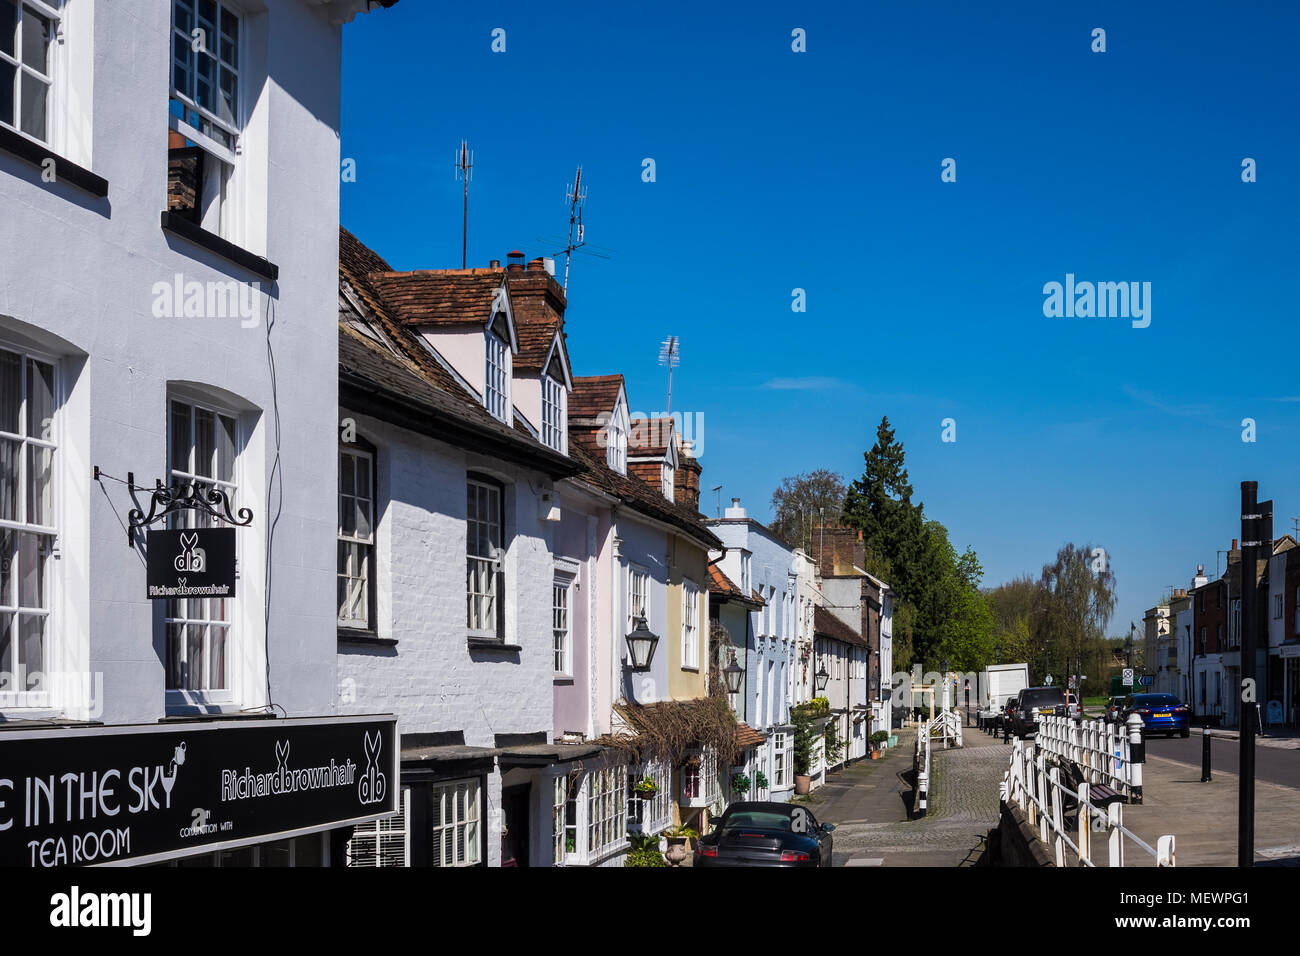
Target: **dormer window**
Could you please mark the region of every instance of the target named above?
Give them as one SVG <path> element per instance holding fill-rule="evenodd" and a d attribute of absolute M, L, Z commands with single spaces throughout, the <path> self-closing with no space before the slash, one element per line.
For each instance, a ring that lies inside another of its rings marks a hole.
<path fill-rule="evenodd" d="M 627 475 L 627 454 L 628 446 L 627 421 L 625 411 L 620 401 L 607 425 L 606 438 L 607 466 L 620 474 Z"/>
<path fill-rule="evenodd" d="M 486 365 L 484 399 L 484 404 L 489 413 L 499 420 L 509 423 L 508 413 L 510 408 L 509 385 L 511 378 L 511 352 L 508 343 L 501 338 L 494 328 L 489 328 L 486 333 Z"/>
<path fill-rule="evenodd" d="M 675 496 L 674 491 L 674 469 L 671 464 L 665 463 L 662 467 L 662 475 L 661 482 L 664 495 L 669 501 L 673 501 Z"/>
<path fill-rule="evenodd" d="M 567 393 L 563 384 L 548 374 L 543 376 L 542 413 L 542 437 L 544 444 L 562 453 L 567 453 Z"/>

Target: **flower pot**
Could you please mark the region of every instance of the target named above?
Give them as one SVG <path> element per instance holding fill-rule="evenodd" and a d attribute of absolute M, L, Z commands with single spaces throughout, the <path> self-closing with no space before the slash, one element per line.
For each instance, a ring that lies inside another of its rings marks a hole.
<path fill-rule="evenodd" d="M 795 775 L 794 779 L 795 787 L 795 793 L 798 795 L 805 795 L 810 792 L 811 782 L 811 775 Z"/>
<path fill-rule="evenodd" d="M 674 867 L 680 866 L 685 860 L 688 854 L 685 837 L 666 837 L 668 845 L 663 857 Z"/>
<path fill-rule="evenodd" d="M 889 735 L 888 742 L 890 747 L 896 747 L 898 744 L 898 739 L 897 735 Z"/>
<path fill-rule="evenodd" d="M 882 755 L 882 751 L 877 749 L 871 752 L 871 759 L 876 760 L 880 759 Z"/>

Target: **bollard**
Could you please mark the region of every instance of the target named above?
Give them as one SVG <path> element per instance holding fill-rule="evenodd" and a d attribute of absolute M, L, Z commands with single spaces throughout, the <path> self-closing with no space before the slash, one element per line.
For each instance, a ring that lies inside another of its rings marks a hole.
<path fill-rule="evenodd" d="M 1211 737 L 1210 728 L 1207 726 L 1203 728 L 1202 740 L 1203 738 L 1202 755 L 1202 773 L 1201 782 L 1211 782 L 1212 778 L 1211 767 Z"/>
<path fill-rule="evenodd" d="M 1129 757 L 1130 782 L 1132 790 L 1130 802 L 1136 804 L 1142 804 L 1143 800 L 1142 780 L 1144 759 L 1144 750 L 1145 746 L 1143 736 L 1144 725 L 1141 717 L 1136 714 L 1131 714 L 1128 719 L 1128 727 L 1130 748 Z"/>
<path fill-rule="evenodd" d="M 1003 741 L 1004 745 L 1010 742 L 1010 722 L 1008 717 L 1004 714 L 1001 719 L 1003 730 Z"/>

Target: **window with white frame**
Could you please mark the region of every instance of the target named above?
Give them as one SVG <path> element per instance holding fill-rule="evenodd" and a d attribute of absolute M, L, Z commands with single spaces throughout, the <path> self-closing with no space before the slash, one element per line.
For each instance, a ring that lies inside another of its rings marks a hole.
<path fill-rule="evenodd" d="M 411 801 L 411 788 L 402 788 L 398 815 L 355 826 L 346 846 L 345 862 L 348 867 L 410 867 L 410 834 L 408 826 Z"/>
<path fill-rule="evenodd" d="M 772 784 L 773 789 L 782 789 L 788 787 L 790 783 L 788 775 L 790 760 L 791 735 L 784 732 L 776 732 L 773 737 L 773 754 L 774 760 Z"/>
<path fill-rule="evenodd" d="M 241 17 L 232 5 L 214 0 L 172 0 L 171 89 L 169 104 L 169 150 L 168 207 L 205 229 L 234 242 L 241 239 L 234 192 L 235 175 L 239 162 L 242 113 L 240 104 L 242 57 Z"/>
<path fill-rule="evenodd" d="M 1273 615 L 1274 619 L 1281 619 L 1283 616 L 1283 594 L 1278 594 L 1274 596 L 1274 611 Z"/>
<path fill-rule="evenodd" d="M 740 586 L 746 598 L 749 598 L 751 593 L 751 554 L 746 551 L 741 551 L 741 575 Z"/>
<path fill-rule="evenodd" d="M 166 601 L 167 690 L 182 693 L 191 703 L 230 701 L 231 697 L 230 660 L 235 602 L 234 598 L 194 597 Z M 229 410 L 172 398 L 169 419 L 169 459 L 171 483 L 223 491 L 235 512 L 238 487 L 235 470 L 242 445 L 237 419 Z M 171 529 L 215 527 L 216 521 L 200 510 L 187 509 L 176 512 L 168 521 Z"/>
<path fill-rule="evenodd" d="M 48 706 L 47 674 L 53 628 L 51 617 L 51 580 L 56 565 L 52 561 L 58 534 L 58 517 L 55 502 L 55 457 L 58 449 L 55 421 L 58 397 L 55 365 L 24 352 L 0 348 L 0 705 L 13 706 Z"/>
<path fill-rule="evenodd" d="M 590 772 L 587 782 L 587 852 L 594 857 L 622 844 L 626 838 L 627 826 L 626 788 L 627 770 L 625 765 Z"/>
<path fill-rule="evenodd" d="M 567 392 L 563 384 L 548 374 L 543 376 L 542 439 L 547 446 L 562 453 L 567 453 Z"/>
<path fill-rule="evenodd" d="M 688 751 L 681 772 L 681 804 L 691 806 L 705 806 L 714 802 L 718 795 L 718 767 L 716 750 L 709 745 L 699 749 Z"/>
<path fill-rule="evenodd" d="M 659 832 L 671 823 L 671 775 L 667 765 L 659 761 L 650 761 L 628 776 L 628 822 L 630 827 L 639 828 L 640 832 L 647 834 Z M 655 787 L 652 791 L 645 788 L 648 780 Z"/>
<path fill-rule="evenodd" d="M 338 626 L 363 630 L 375 630 L 372 614 L 374 591 L 375 516 L 374 499 L 374 454 L 352 444 L 339 450 L 339 517 L 337 553 Z"/>
<path fill-rule="evenodd" d="M 569 828 L 567 810 L 573 798 L 571 791 L 574 787 L 566 774 L 553 778 L 552 822 L 553 865 L 563 865 L 569 853 L 575 852 L 576 848 Z"/>
<path fill-rule="evenodd" d="M 636 628 L 635 622 L 638 617 L 646 619 L 648 625 L 647 599 L 649 586 L 649 575 L 646 569 L 636 566 L 630 566 L 628 570 L 627 623 L 627 634 Z"/>
<path fill-rule="evenodd" d="M 510 423 L 510 404 L 509 385 L 511 377 L 511 351 L 509 345 L 493 326 L 486 331 L 486 359 L 484 399 L 487 411 L 500 421 Z"/>
<path fill-rule="evenodd" d="M 61 35 L 61 0 L 0 0 L 0 124 L 43 143 L 51 142 L 52 113 L 54 109 L 54 59 L 58 54 L 59 45 L 56 41 Z"/>
<path fill-rule="evenodd" d="M 1240 646 L 1241 604 L 1240 598 L 1231 599 L 1230 605 L 1229 628 L 1229 635 L 1228 646 L 1231 648 L 1236 648 Z"/>
<path fill-rule="evenodd" d="M 754 770 L 752 777 L 752 787 L 753 799 L 757 801 L 765 800 L 770 796 L 771 788 L 771 781 L 768 775 L 769 764 L 767 744 L 765 743 L 755 749 Z"/>
<path fill-rule="evenodd" d="M 571 649 L 570 602 L 573 579 L 566 575 L 557 575 L 553 582 L 553 600 L 552 604 L 553 628 L 553 667 L 555 675 L 570 676 L 572 672 Z"/>
<path fill-rule="evenodd" d="M 504 640 L 504 536 L 503 485 L 488 478 L 471 475 L 467 481 L 466 547 L 467 561 L 467 626 L 472 636 Z"/>
<path fill-rule="evenodd" d="M 431 825 L 433 840 L 433 866 L 460 867 L 477 865 L 481 860 L 480 835 L 480 785 L 478 779 L 472 778 L 431 787 Z"/>
<path fill-rule="evenodd" d="M 621 399 L 604 425 L 604 437 L 608 467 L 622 475 L 627 474 L 627 452 L 628 442 L 626 413 Z"/>
<path fill-rule="evenodd" d="M 682 666 L 686 668 L 698 669 L 700 657 L 699 611 L 700 597 L 700 589 L 688 580 L 684 580 L 682 591 L 683 595 L 682 616 Z"/>
<path fill-rule="evenodd" d="M 662 466 L 662 488 L 665 498 L 670 501 L 674 500 L 675 495 L 674 482 L 674 470 L 671 464 L 665 463 Z"/>

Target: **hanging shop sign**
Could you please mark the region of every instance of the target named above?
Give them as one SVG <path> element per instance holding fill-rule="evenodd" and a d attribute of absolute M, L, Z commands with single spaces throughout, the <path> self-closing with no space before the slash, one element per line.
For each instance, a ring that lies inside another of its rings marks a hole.
<path fill-rule="evenodd" d="M 147 590 L 149 599 L 168 599 L 192 597 L 236 597 L 235 532 L 233 528 L 177 530 L 150 530 L 147 534 Z"/>
<path fill-rule="evenodd" d="M 395 717 L 384 716 L 186 723 L 164 727 L 149 725 L 0 732 L 0 866 L 47 867 L 154 861 L 287 838 L 395 815 L 400 785 Z"/>

